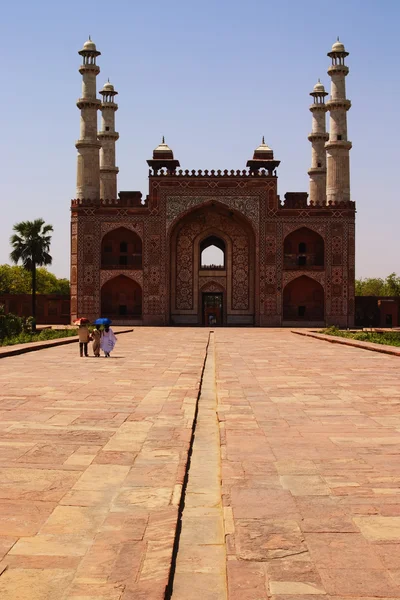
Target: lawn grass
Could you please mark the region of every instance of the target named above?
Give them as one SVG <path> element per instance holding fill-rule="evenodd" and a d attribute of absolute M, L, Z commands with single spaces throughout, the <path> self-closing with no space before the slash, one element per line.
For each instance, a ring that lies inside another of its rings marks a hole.
<path fill-rule="evenodd" d="M 358 332 L 353 332 L 341 330 L 335 327 L 329 327 L 318 332 L 320 333 L 340 337 L 353 339 L 358 341 L 369 342 L 400 347 L 400 332 L 385 332 L 381 333 L 373 332 L 366 332 L 362 331 Z"/>
<path fill-rule="evenodd" d="M 78 335 L 78 329 L 59 329 L 55 330 L 51 329 L 45 329 L 40 332 L 36 333 L 30 333 L 24 332 L 12 337 L 0 339 L 0 347 L 9 346 L 13 345 L 50 340 L 74 336 Z"/>

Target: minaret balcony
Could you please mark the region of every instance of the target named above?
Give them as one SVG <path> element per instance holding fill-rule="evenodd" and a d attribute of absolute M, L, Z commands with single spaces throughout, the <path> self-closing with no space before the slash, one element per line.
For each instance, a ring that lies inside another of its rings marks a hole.
<path fill-rule="evenodd" d="M 347 140 L 333 140 L 329 139 L 326 143 L 325 145 L 325 149 L 333 149 L 337 148 L 338 149 L 350 150 L 352 147 L 352 142 Z"/>
<path fill-rule="evenodd" d="M 101 104 L 101 108 L 103 109 L 107 109 L 115 111 L 119 110 L 118 109 L 118 104 L 113 102 L 106 102 L 102 101 Z"/>
<path fill-rule="evenodd" d="M 346 76 L 349 72 L 349 68 L 347 65 L 341 64 L 333 64 L 328 67 L 328 71 L 327 71 L 329 75 L 342 73 Z"/>
<path fill-rule="evenodd" d="M 89 63 L 85 64 L 82 64 L 79 68 L 79 70 L 80 74 L 85 75 L 83 74 L 90 72 L 94 72 L 97 76 L 100 72 L 100 68 L 97 64 L 93 63 Z"/>
<path fill-rule="evenodd" d="M 309 106 L 309 110 L 312 112 L 327 112 L 328 109 L 326 104 L 324 103 L 314 103 Z"/>
<path fill-rule="evenodd" d="M 326 132 L 312 132 L 308 135 L 308 139 L 310 142 L 319 140 L 326 141 L 329 139 L 329 134 Z"/>
<path fill-rule="evenodd" d="M 119 134 L 118 132 L 108 131 L 99 131 L 97 135 L 99 136 L 97 137 L 103 140 L 107 140 L 107 139 L 116 141 L 117 140 L 119 139 Z"/>
<path fill-rule="evenodd" d="M 326 173 L 326 166 L 320 167 L 311 167 L 308 171 L 308 175 L 325 175 Z"/>
<path fill-rule="evenodd" d="M 343 98 L 338 98 L 336 99 L 330 99 L 326 104 L 327 108 L 329 111 L 341 109 L 348 110 L 351 108 L 351 101 L 347 99 Z"/>
<path fill-rule="evenodd" d="M 99 99 L 93 98 L 79 98 L 76 103 L 78 108 L 80 109 L 85 108 L 94 108 L 99 109 L 101 105 L 101 101 Z"/>
<path fill-rule="evenodd" d="M 82 148 L 101 148 L 101 143 L 96 139 L 90 138 L 86 138 L 84 139 L 80 139 L 76 141 L 75 146 L 77 149 Z"/>

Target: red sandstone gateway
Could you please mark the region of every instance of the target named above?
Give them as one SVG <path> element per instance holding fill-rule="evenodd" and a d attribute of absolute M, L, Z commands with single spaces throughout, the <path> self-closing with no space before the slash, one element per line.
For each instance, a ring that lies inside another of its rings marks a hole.
<path fill-rule="evenodd" d="M 345 95 L 346 59 L 348 53 L 338 40 L 330 52 L 331 99 L 325 104 L 326 88 L 318 81 L 311 93 L 312 131 L 309 136 L 312 147 L 309 192 L 287 192 L 282 203 L 277 188 L 277 169 L 280 163 L 263 140 L 244 170 L 183 171 L 165 140 L 155 149 L 149 164 L 149 193 L 143 202 L 141 192 L 117 192 L 117 168 L 115 164 L 115 143 L 119 136 L 115 131 L 116 91 L 109 81 L 101 89 L 102 102 L 96 96 L 97 57 L 100 53 L 90 39 L 79 53 L 82 57 L 83 95 L 77 103 L 81 111 L 81 135 L 76 145 L 78 152 L 77 195 L 72 201 L 71 286 L 71 319 L 84 312 L 92 321 L 99 314 L 108 314 L 115 324 L 234 326 L 319 326 L 330 324 L 346 327 L 354 324 L 355 205 L 350 199 L 349 154 L 351 143 L 347 139 L 346 111 L 351 107 Z M 97 133 L 97 112 L 102 111 L 102 129 Z M 219 262 L 205 258 L 211 247 Z M 326 111 L 330 112 L 330 132 L 326 132 Z"/>

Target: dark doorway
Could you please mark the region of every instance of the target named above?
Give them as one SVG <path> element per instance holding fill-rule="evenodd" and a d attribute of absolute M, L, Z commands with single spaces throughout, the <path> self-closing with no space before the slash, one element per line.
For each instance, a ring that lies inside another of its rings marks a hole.
<path fill-rule="evenodd" d="M 208 326 L 221 326 L 223 322 L 223 293 L 202 293 L 203 325 Z"/>

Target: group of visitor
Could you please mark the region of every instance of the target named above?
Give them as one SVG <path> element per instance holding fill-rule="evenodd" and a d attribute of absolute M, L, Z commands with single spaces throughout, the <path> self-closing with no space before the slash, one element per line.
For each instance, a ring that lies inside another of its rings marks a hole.
<path fill-rule="evenodd" d="M 108 324 L 104 325 L 104 330 L 101 330 L 101 327 L 98 323 L 90 334 L 90 332 L 87 323 L 80 323 L 78 331 L 80 356 L 88 357 L 88 344 L 91 340 L 92 342 L 93 353 L 95 357 L 100 357 L 100 350 L 103 350 L 105 358 L 110 357 L 110 353 L 114 348 L 116 341 L 116 337 L 112 329 Z"/>

